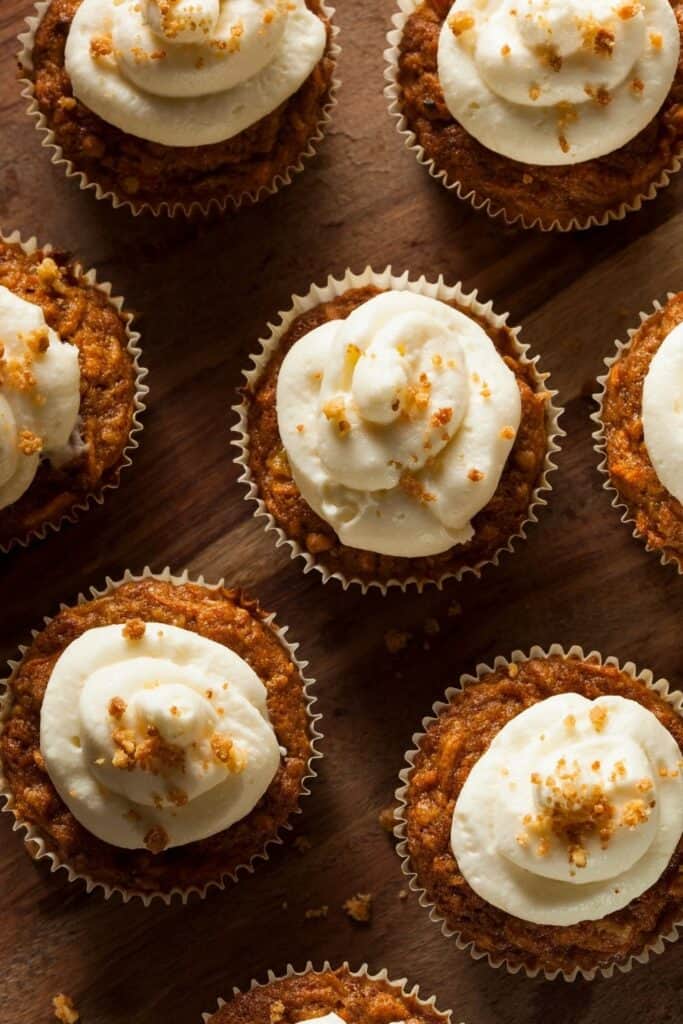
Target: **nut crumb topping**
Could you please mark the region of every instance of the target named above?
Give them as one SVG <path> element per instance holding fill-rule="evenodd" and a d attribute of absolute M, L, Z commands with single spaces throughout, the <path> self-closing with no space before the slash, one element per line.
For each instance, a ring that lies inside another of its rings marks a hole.
<path fill-rule="evenodd" d="M 603 732 L 607 723 L 608 715 L 607 707 L 594 705 L 589 712 L 589 717 L 595 731 L 599 733 Z"/>
<path fill-rule="evenodd" d="M 163 827 L 158 825 L 151 828 L 146 834 L 143 841 L 146 848 L 153 854 L 159 854 L 168 846 L 169 840 L 168 834 Z"/>
<path fill-rule="evenodd" d="M 216 760 L 225 766 L 229 772 L 236 775 L 240 774 L 245 770 L 247 763 L 247 757 L 245 753 L 238 750 L 231 739 L 219 733 L 214 733 L 211 738 L 210 743 L 212 751 Z"/>
<path fill-rule="evenodd" d="M 343 904 L 342 907 L 346 914 L 354 921 L 358 923 L 369 924 L 372 916 L 372 895 L 368 893 L 359 893 L 347 899 Z"/>
<path fill-rule="evenodd" d="M 18 439 L 18 448 L 25 456 L 29 456 L 40 453 L 43 448 L 43 439 L 28 429 L 23 429 L 19 432 Z"/>
<path fill-rule="evenodd" d="M 80 1015 L 75 1006 L 71 997 L 63 993 L 59 993 L 53 997 L 52 1001 L 54 1017 L 63 1024 L 76 1024 L 80 1019 Z"/>
<path fill-rule="evenodd" d="M 92 38 L 90 42 L 90 54 L 95 59 L 102 59 L 113 55 L 113 43 L 110 36 L 100 35 Z"/>
<path fill-rule="evenodd" d="M 385 647 L 390 654 L 395 654 L 407 647 L 412 635 L 407 632 L 394 629 L 389 629 L 384 636 Z"/>
<path fill-rule="evenodd" d="M 142 639 L 145 633 L 146 625 L 144 621 L 140 619 L 132 619 L 127 621 L 122 630 L 122 635 L 126 640 L 134 641 Z"/>
<path fill-rule="evenodd" d="M 127 703 L 120 697 L 116 696 L 111 699 L 108 708 L 109 715 L 118 720 L 121 719 L 127 708 Z"/>
<path fill-rule="evenodd" d="M 460 11 L 455 13 L 448 19 L 448 24 L 455 37 L 457 38 L 466 32 L 472 29 L 475 25 L 475 19 L 468 11 Z"/>

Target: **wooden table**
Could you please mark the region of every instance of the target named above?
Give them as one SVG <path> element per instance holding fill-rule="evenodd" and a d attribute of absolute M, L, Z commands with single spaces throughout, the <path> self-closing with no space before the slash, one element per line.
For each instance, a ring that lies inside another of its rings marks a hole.
<path fill-rule="evenodd" d="M 86 1024 L 196 1024 L 220 995 L 290 961 L 365 961 L 415 981 L 468 1024 L 530 1024 L 552 1018 L 555 1024 L 675 1024 L 683 1014 L 683 943 L 628 976 L 590 984 L 533 982 L 476 964 L 443 938 L 414 898 L 399 899 L 404 884 L 391 838 L 378 827 L 378 812 L 389 803 L 411 734 L 445 688 L 479 661 L 534 644 L 575 643 L 634 660 L 682 685 L 681 580 L 633 540 L 602 492 L 591 441 L 590 396 L 604 356 L 654 298 L 683 286 L 683 177 L 643 211 L 619 225 L 566 238 L 505 230 L 456 201 L 405 152 L 384 107 L 382 51 L 393 3 L 343 0 L 340 12 L 343 86 L 333 128 L 318 158 L 292 187 L 255 209 L 206 224 L 135 219 L 67 183 L 41 150 L 14 77 L 13 53 L 29 0 L 3 0 L 0 12 L 3 142 L 0 152 L 0 224 L 76 252 L 137 309 L 151 391 L 142 448 L 118 491 L 79 524 L 4 559 L 0 568 L 0 655 L 5 659 L 61 601 L 128 568 L 173 566 L 245 586 L 290 625 L 316 675 L 326 737 L 322 772 L 295 830 L 313 844 L 303 855 L 288 840 L 254 876 L 203 901 L 168 909 L 108 902 L 29 860 L 6 815 L 0 822 L 0 1023 L 50 1021 L 52 994 L 71 993 Z M 525 544 L 482 578 L 436 592 L 363 596 L 303 574 L 253 520 L 231 461 L 228 410 L 248 355 L 270 319 L 313 281 L 369 263 L 461 280 L 512 313 L 561 392 L 568 434 L 549 507 Z M 359 890 L 375 894 L 375 913 L 370 927 L 352 924 L 340 904 Z M 389 627 L 411 632 L 407 650 L 391 656 L 383 639 Z M 328 919 L 305 920 L 306 908 L 329 905 Z M 425 636 L 425 620 L 439 621 L 440 633 Z M 446 614 L 455 601 L 463 607 L 459 617 Z"/>

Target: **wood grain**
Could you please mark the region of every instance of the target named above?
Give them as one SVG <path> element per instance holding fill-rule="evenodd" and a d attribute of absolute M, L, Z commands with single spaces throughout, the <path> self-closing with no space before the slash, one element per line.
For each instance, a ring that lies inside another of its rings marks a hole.
<path fill-rule="evenodd" d="M 586 984 L 531 982 L 477 965 L 442 937 L 413 898 L 399 900 L 403 883 L 390 838 L 377 825 L 378 811 L 389 803 L 411 734 L 446 687 L 477 662 L 533 644 L 576 643 L 634 660 L 683 685 L 682 582 L 630 537 L 602 492 L 591 441 L 590 391 L 611 345 L 655 298 L 683 286 L 683 177 L 644 210 L 616 226 L 568 238 L 505 231 L 452 198 L 404 150 L 384 107 L 381 55 L 393 1 L 340 0 L 342 92 L 332 131 L 316 160 L 291 188 L 257 208 L 207 223 L 136 220 L 81 192 L 50 164 L 23 109 L 14 73 L 15 38 L 30 7 L 28 0 L 3 0 L 0 10 L 2 147 L 0 151 L 0 224 L 76 252 L 137 309 L 152 390 L 141 451 L 119 490 L 78 525 L 3 560 L 0 570 L 0 655 L 5 659 L 58 603 L 128 567 L 183 567 L 244 585 L 289 623 L 311 663 L 325 717 L 325 765 L 296 832 L 309 836 L 313 848 L 302 856 L 288 843 L 253 877 L 200 903 L 170 909 L 106 903 L 29 860 L 6 815 L 0 823 L 0 1023 L 49 1021 L 51 995 L 63 989 L 75 998 L 85 1024 L 195 1024 L 221 993 L 291 962 L 351 959 L 411 977 L 469 1024 L 601 1023 L 676 1024 L 683 1015 L 683 943 L 626 977 Z M 243 367 L 268 319 L 315 280 L 369 263 L 461 280 L 512 313 L 560 390 L 568 433 L 549 508 L 518 553 L 482 579 L 423 595 L 362 596 L 303 574 L 255 523 L 239 489 L 228 443 L 229 407 Z M 375 919 L 368 929 L 352 925 L 339 906 L 357 890 L 375 893 Z M 407 650 L 392 657 L 383 642 L 389 627 L 407 629 L 414 636 Z M 327 920 L 305 921 L 305 908 L 329 905 Z M 438 636 L 424 637 L 424 621 L 433 616 L 442 624 Z M 446 614 L 453 601 L 463 606 L 461 616 Z"/>

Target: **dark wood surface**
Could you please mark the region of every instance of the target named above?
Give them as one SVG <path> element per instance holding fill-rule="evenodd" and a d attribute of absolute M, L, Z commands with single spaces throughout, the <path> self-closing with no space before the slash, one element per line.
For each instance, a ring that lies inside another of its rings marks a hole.
<path fill-rule="evenodd" d="M 0 822 L 0 1023 L 50 1021 L 52 995 L 62 989 L 73 996 L 86 1024 L 195 1024 L 220 995 L 288 962 L 362 960 L 418 982 L 468 1024 L 606 1024 L 614 1021 L 673 1024 L 683 1016 L 683 943 L 626 977 L 592 983 L 534 982 L 476 964 L 443 937 L 414 899 L 398 899 L 404 885 L 391 839 L 378 827 L 377 814 L 390 801 L 410 735 L 446 687 L 479 661 L 536 643 L 578 643 L 632 660 L 683 685 L 681 618 L 682 581 L 633 540 L 602 492 L 591 441 L 590 395 L 605 354 L 653 299 L 683 286 L 683 179 L 622 224 L 569 238 L 506 231 L 462 205 L 425 174 L 397 137 L 382 96 L 383 47 L 393 3 L 340 0 L 343 86 L 333 128 L 317 159 L 292 187 L 257 208 L 205 224 L 135 219 L 80 191 L 51 166 L 20 100 L 12 56 L 29 0 L 2 0 L 0 15 L 2 134 L 0 153 L 0 225 L 74 251 L 125 296 L 138 316 L 151 393 L 141 451 L 115 494 L 75 526 L 4 559 L 0 568 L 0 656 L 9 658 L 43 616 L 107 574 L 166 564 L 244 585 L 290 625 L 316 675 L 325 735 L 323 769 L 296 829 L 313 843 L 303 856 L 287 841 L 257 873 L 234 887 L 188 906 L 144 908 L 105 900 L 30 861 L 6 814 Z M 422 595 L 363 596 L 301 572 L 251 517 L 230 458 L 228 412 L 243 367 L 268 319 L 311 283 L 368 263 L 461 280 L 513 314 L 561 391 L 567 434 L 549 508 L 515 555 L 477 580 Z M 360 890 L 375 894 L 372 926 L 355 926 L 342 914 L 341 902 Z M 383 635 L 391 627 L 411 631 L 411 644 L 398 656 L 387 653 Z M 328 919 L 305 920 L 306 908 L 329 905 Z M 435 616 L 440 633 L 426 638 L 423 623 Z M 446 614 L 453 601 L 462 604 L 460 617 Z"/>

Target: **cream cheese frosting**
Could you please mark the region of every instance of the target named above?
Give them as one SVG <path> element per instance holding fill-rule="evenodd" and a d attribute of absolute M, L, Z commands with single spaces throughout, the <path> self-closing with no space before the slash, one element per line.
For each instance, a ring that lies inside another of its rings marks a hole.
<path fill-rule="evenodd" d="M 77 425 L 80 401 L 80 372 L 77 347 L 62 341 L 55 331 L 48 327 L 41 307 L 19 297 L 0 285 L 0 510 L 13 504 L 27 491 L 34 479 L 41 459 L 48 459 L 57 466 L 75 455 L 77 439 L 73 437 Z"/>
<path fill-rule="evenodd" d="M 438 49 L 438 73 L 447 108 L 470 134 L 490 150 L 512 159 L 536 165 L 569 165 L 596 158 L 621 148 L 643 130 L 657 114 L 669 92 L 676 72 L 680 49 L 680 33 L 670 0 L 465 0 L 455 0 L 441 31 Z"/>
<path fill-rule="evenodd" d="M 334 528 L 343 544 L 387 555 L 410 557 L 433 555 L 469 540 L 473 534 L 471 519 L 487 504 L 495 492 L 521 420 L 521 401 L 516 379 L 479 323 L 443 302 L 408 291 L 391 291 L 379 294 L 355 309 L 346 319 L 331 320 L 301 337 L 288 352 L 279 371 L 276 400 L 279 430 L 295 482 L 307 503 Z"/>
<path fill-rule="evenodd" d="M 644 380 L 642 402 L 642 418 L 645 444 L 651 461 L 660 482 L 678 501 L 683 502 L 683 324 L 679 324 L 666 337 L 653 357 Z"/>
<path fill-rule="evenodd" d="M 333 1012 L 320 1017 L 312 1018 L 301 1022 L 301 1024 L 346 1024 L 345 1020 L 335 1013 Z M 389 1022 L 389 1024 L 405 1024 L 405 1022 Z"/>
<path fill-rule="evenodd" d="M 168 146 L 186 147 L 212 144 L 230 139 L 273 111 L 297 91 L 322 57 L 326 46 L 326 25 L 306 7 L 305 0 L 83 0 L 73 19 L 66 44 L 65 65 L 76 97 L 105 121 L 134 136 Z"/>
<path fill-rule="evenodd" d="M 154 852 L 206 838 L 230 827 L 250 813 L 267 789 L 277 771 L 282 753 L 268 715 L 265 686 L 247 663 L 229 648 L 183 628 L 158 623 L 134 621 L 125 625 L 110 625 L 87 630 L 64 650 L 52 670 L 42 706 L 40 744 L 50 778 L 71 812 L 88 831 L 114 846 L 131 849 L 145 846 Z"/>
<path fill-rule="evenodd" d="M 469 774 L 455 805 L 450 843 L 459 868 L 470 886 L 487 902 L 523 920 L 546 925 L 572 925 L 584 920 L 597 920 L 626 906 L 649 888 L 661 877 L 683 834 L 683 756 L 675 740 L 654 714 L 635 701 L 609 695 L 592 701 L 574 693 L 555 695 L 530 707 L 507 723 Z"/>

